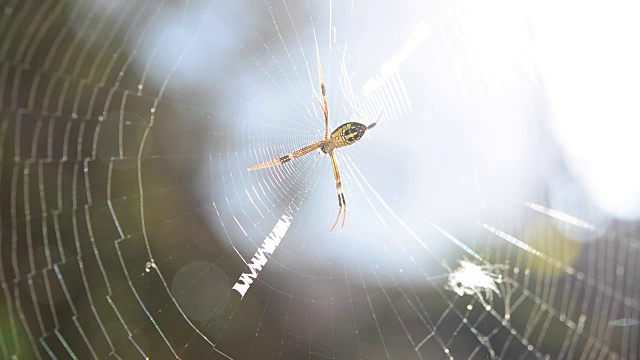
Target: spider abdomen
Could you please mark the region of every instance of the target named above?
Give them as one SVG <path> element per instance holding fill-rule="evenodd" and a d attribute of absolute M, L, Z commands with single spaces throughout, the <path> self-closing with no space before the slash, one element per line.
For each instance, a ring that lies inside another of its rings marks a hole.
<path fill-rule="evenodd" d="M 335 148 L 351 145 L 361 139 L 367 129 L 365 125 L 355 122 L 349 122 L 341 125 L 331 133 L 330 138 Z"/>

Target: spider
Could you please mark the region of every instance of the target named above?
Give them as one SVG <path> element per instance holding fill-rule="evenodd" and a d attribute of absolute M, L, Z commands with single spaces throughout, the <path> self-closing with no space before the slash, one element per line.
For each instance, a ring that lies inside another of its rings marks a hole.
<path fill-rule="evenodd" d="M 337 160 L 334 151 L 335 149 L 353 144 L 362 138 L 366 130 L 373 129 L 382 114 L 381 112 L 376 121 L 367 126 L 357 122 L 348 122 L 341 125 L 329 135 L 329 113 L 325 85 L 323 80 L 322 69 L 318 58 L 318 66 L 322 97 L 323 101 L 314 90 L 314 94 L 324 115 L 325 123 L 325 134 L 324 139 L 312 144 L 299 149 L 291 153 L 270 161 L 248 168 L 248 172 L 280 165 L 307 154 L 317 149 L 330 156 L 337 192 L 339 208 L 339 212 L 335 221 L 329 232 L 334 230 L 344 209 L 344 214 L 341 226 L 342 229 L 346 220 L 346 201 L 343 190 Z"/>

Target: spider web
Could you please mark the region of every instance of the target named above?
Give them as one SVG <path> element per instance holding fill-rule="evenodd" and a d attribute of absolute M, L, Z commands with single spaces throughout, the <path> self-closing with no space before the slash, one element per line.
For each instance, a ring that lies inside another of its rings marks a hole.
<path fill-rule="evenodd" d="M 536 11 L 508 3 L 450 5 L 437 2 L 296 2 L 279 0 L 221 3 L 202 1 L 15 1 L 5 2 L 0 20 L 0 122 L 1 254 L 0 351 L 3 358 L 294 358 L 521 358 L 638 359 L 640 310 L 638 221 L 613 217 L 597 206 L 555 134 L 544 68 L 526 18 Z M 247 167 L 273 159 L 320 140 L 324 134 L 323 116 L 312 93 L 319 91 L 318 60 L 322 65 L 329 104 L 331 130 L 348 120 L 371 124 L 382 111 L 381 121 L 356 144 L 336 151 L 348 206 L 345 229 L 328 233 L 337 211 L 335 184 L 328 156 L 315 152 L 278 167 L 247 173 Z M 242 299 L 232 287 L 283 215 L 291 218 L 287 232 Z M 503 15 L 485 20 L 498 9 Z"/>

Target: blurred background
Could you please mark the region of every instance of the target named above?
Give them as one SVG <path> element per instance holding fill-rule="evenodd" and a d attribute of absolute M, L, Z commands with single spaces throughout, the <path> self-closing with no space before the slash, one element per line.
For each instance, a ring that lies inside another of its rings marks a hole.
<path fill-rule="evenodd" d="M 0 358 L 232 359 L 489 359 L 638 359 L 640 352 L 640 168 L 638 164 L 640 124 L 640 60 L 638 6 L 632 2 L 524 1 L 239 1 L 5 0 L 0 7 L 0 285 Z M 317 151 L 283 165 L 248 173 L 248 167 L 280 157 L 324 138 L 324 118 L 313 92 L 320 92 L 320 64 L 327 90 L 331 131 L 344 122 L 379 123 L 356 144 L 336 151 L 348 208 L 344 229 L 328 233 L 339 209 L 329 157 Z M 232 288 L 283 215 L 291 218 L 288 230 L 243 298 Z"/>

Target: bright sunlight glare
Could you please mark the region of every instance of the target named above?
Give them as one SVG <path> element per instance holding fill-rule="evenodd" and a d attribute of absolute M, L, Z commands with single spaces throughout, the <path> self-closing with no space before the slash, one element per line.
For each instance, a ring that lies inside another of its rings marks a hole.
<path fill-rule="evenodd" d="M 640 97 L 640 50 L 633 38 L 640 32 L 640 25 L 631 14 L 637 14 L 637 5 L 631 2 L 617 1 L 602 8 L 597 4 L 571 1 L 560 4 L 553 2 L 537 3 L 538 9 L 533 12 L 532 22 L 542 75 L 548 89 L 552 111 L 552 128 L 561 145 L 566 159 L 575 176 L 579 177 L 592 198 L 601 208 L 612 216 L 633 220 L 640 216 L 640 169 L 637 165 L 637 156 L 640 152 L 640 144 L 637 137 L 640 132 L 640 109 L 637 105 Z"/>

